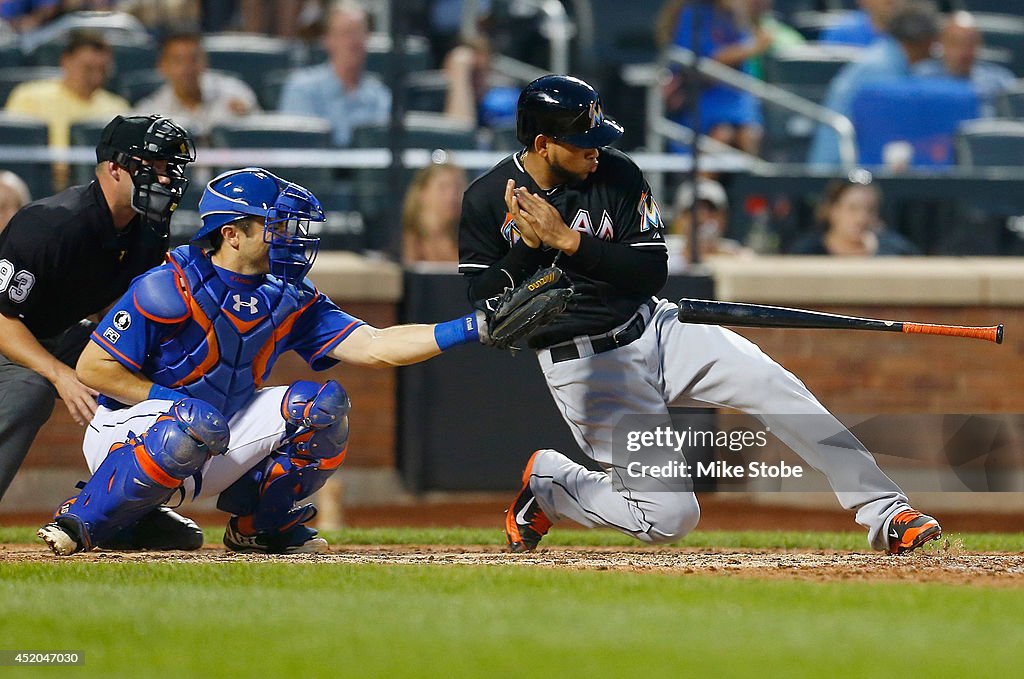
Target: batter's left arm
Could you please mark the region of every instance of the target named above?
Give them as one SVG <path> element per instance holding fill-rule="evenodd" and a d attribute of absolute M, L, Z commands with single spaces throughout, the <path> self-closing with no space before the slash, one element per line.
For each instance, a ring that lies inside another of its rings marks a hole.
<path fill-rule="evenodd" d="M 527 222 L 546 245 L 559 250 L 569 257 L 579 270 L 594 278 L 611 284 L 623 290 L 646 295 L 654 295 L 663 287 L 667 278 L 667 250 L 663 247 L 636 247 L 632 244 L 606 241 L 572 229 L 566 225 L 558 210 L 541 197 L 531 193 L 524 188 L 518 188 L 515 193 L 519 218 Z"/>

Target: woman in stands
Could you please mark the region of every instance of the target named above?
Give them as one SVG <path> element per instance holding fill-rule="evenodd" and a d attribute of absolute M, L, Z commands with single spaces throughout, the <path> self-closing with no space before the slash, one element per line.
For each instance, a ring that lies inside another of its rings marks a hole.
<path fill-rule="evenodd" d="M 403 202 L 402 221 L 403 233 L 402 258 L 404 262 L 458 262 L 457 229 L 461 214 L 462 195 L 467 186 L 466 172 L 460 167 L 446 162 L 432 164 L 419 170 L 412 180 Z"/>
<path fill-rule="evenodd" d="M 870 173 L 863 171 L 851 173 L 850 179 L 834 180 L 826 186 L 823 199 L 817 210 L 818 221 L 823 227 L 821 233 L 809 234 L 797 241 L 790 250 L 790 254 L 850 256 L 884 256 L 920 254 L 918 248 L 899 234 L 885 228 L 879 214 L 881 199 L 880 191 L 871 181 Z"/>

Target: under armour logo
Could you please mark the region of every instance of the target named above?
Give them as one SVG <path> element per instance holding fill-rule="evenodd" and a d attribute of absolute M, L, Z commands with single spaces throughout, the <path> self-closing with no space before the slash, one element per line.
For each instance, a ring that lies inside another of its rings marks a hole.
<path fill-rule="evenodd" d="M 240 312 L 242 307 L 248 308 L 251 315 L 254 315 L 258 313 L 257 306 L 258 302 L 258 298 L 251 295 L 249 301 L 243 301 L 240 294 L 233 294 L 234 303 L 233 308 L 235 312 Z"/>

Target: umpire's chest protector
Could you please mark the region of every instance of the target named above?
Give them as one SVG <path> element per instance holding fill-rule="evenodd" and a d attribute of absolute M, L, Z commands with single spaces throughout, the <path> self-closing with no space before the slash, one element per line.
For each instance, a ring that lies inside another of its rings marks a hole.
<path fill-rule="evenodd" d="M 189 309 L 189 316 L 171 335 L 160 340 L 157 355 L 149 357 L 152 361 L 148 374 L 158 384 L 182 390 L 213 405 L 229 418 L 250 399 L 269 374 L 279 354 L 286 349 L 284 343 L 296 320 L 316 299 L 315 291 L 302 289 L 271 277 L 254 289 L 239 289 L 230 286 L 221 279 L 206 253 L 196 246 L 182 246 L 170 252 L 170 262 L 177 271 Z"/>

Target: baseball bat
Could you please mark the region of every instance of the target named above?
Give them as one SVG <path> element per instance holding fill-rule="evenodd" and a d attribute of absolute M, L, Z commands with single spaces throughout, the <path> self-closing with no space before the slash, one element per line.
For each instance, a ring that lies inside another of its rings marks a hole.
<path fill-rule="evenodd" d="M 743 303 L 684 298 L 679 301 L 679 321 L 684 323 L 715 324 L 745 327 L 775 327 L 863 330 L 942 335 L 980 339 L 1001 344 L 1003 340 L 1003 325 L 985 327 L 932 324 L 884 320 L 834 314 L 802 309 Z"/>

